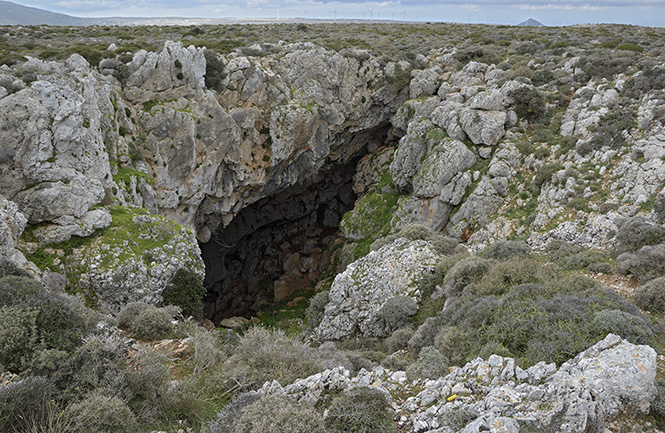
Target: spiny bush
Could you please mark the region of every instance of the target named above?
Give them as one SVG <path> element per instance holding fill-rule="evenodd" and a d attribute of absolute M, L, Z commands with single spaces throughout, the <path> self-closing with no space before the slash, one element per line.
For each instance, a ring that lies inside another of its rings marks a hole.
<path fill-rule="evenodd" d="M 531 251 L 530 247 L 523 241 L 519 241 L 505 240 L 507 241 L 496 242 L 486 247 L 480 255 L 484 258 L 495 260 L 505 260 L 512 257 L 518 257 L 526 255 Z"/>
<path fill-rule="evenodd" d="M 665 277 L 659 277 L 661 278 L 656 278 L 635 289 L 634 296 L 635 304 L 643 310 L 660 313 L 665 312 Z"/>
<path fill-rule="evenodd" d="M 619 253 L 628 252 L 634 252 L 645 246 L 659 244 L 665 242 L 665 229 L 662 225 L 652 223 L 641 217 L 635 217 L 627 220 L 619 225 L 616 237 L 618 244 L 617 250 Z"/>
<path fill-rule="evenodd" d="M 258 401 L 244 408 L 240 417 L 235 424 L 234 433 L 257 433 L 261 432 L 282 433 L 302 433 L 325 432 L 325 427 L 322 415 L 313 408 L 296 402 L 292 398 L 285 396 L 272 395 L 263 397 Z"/>
<path fill-rule="evenodd" d="M 559 268 L 567 270 L 587 269 L 594 272 L 611 272 L 611 266 L 609 263 L 609 256 L 602 252 L 585 248 L 559 240 L 556 240 L 549 243 L 545 250 L 550 260 L 558 264 Z"/>
<path fill-rule="evenodd" d="M 473 292 L 482 296 L 493 295 L 501 295 L 507 292 L 515 285 L 548 281 L 553 278 L 553 270 L 549 267 L 538 262 L 532 258 L 523 258 L 515 257 L 507 260 L 493 264 L 485 273 L 480 280 L 475 283 L 468 286 L 466 290 L 472 290 Z"/>
<path fill-rule="evenodd" d="M 208 422 L 202 431 L 202 433 L 235 433 L 235 426 L 245 408 L 260 400 L 261 396 L 258 392 L 250 391 L 238 395 L 218 413 L 216 420 Z"/>
<path fill-rule="evenodd" d="M 634 343 L 641 344 L 646 344 L 654 335 L 652 327 L 644 317 L 637 316 L 620 310 L 612 309 L 614 310 L 603 310 L 594 314 L 592 325 L 597 331 L 599 335 L 614 333 Z"/>
<path fill-rule="evenodd" d="M 637 112 L 633 109 L 623 108 L 613 110 L 604 115 L 600 120 L 595 134 L 590 142 L 593 149 L 599 149 L 605 146 L 608 146 L 613 149 L 618 149 L 627 144 L 624 134 L 630 131 L 636 124 Z"/>
<path fill-rule="evenodd" d="M 405 327 L 411 323 L 411 318 L 415 315 L 418 310 L 418 305 L 410 296 L 397 296 L 387 300 L 379 310 L 377 314 L 378 318 L 382 320 L 389 332 Z"/>
<path fill-rule="evenodd" d="M 166 309 L 153 307 L 151 306 L 139 314 L 131 324 L 130 331 L 138 338 L 144 340 L 155 340 L 167 338 L 172 334 L 173 330 L 172 317 Z"/>
<path fill-rule="evenodd" d="M 393 423 L 388 399 L 384 393 L 374 388 L 356 387 L 341 395 L 333 400 L 324 420 L 326 426 L 332 433 L 343 432 L 366 433 L 395 433 L 396 429 Z"/>
<path fill-rule="evenodd" d="M 462 431 L 467 424 L 477 418 L 480 414 L 467 407 L 461 406 L 444 405 L 442 410 L 439 414 L 438 420 L 441 426 L 447 427 L 452 431 Z"/>
<path fill-rule="evenodd" d="M 54 385 L 48 378 L 42 377 L 29 377 L 21 381 L 0 387 L 0 431 L 10 433 L 25 433 L 33 424 L 41 425 L 46 418 L 49 403 L 56 391 Z"/>
<path fill-rule="evenodd" d="M 316 351 L 295 337 L 289 337 L 281 330 L 272 331 L 261 327 L 252 327 L 241 337 L 232 355 L 224 364 L 224 375 L 237 379 L 246 388 L 261 386 L 265 381 L 277 378 L 286 383 L 292 382 L 298 378 L 306 377 L 319 371 L 320 360 Z"/>
<path fill-rule="evenodd" d="M 639 317 L 639 311 L 615 293 L 577 284 L 562 287 L 558 281 L 545 286 L 534 284 L 517 285 L 501 297 L 493 296 L 479 297 L 468 295 L 452 299 L 447 307 L 430 326 L 436 328 L 454 326 L 467 335 L 463 342 L 470 344 L 466 359 L 476 356 L 482 347 L 489 342 L 495 342 L 504 346 L 525 365 L 530 365 L 543 359 L 561 363 L 603 338 L 609 330 L 620 331 L 630 339 L 645 335 L 641 322 L 635 322 L 629 317 L 619 325 L 613 325 L 604 320 L 606 314 L 599 316 L 599 327 L 587 326 L 594 321 L 595 314 L 604 310 L 619 310 Z M 442 347 L 436 346 L 445 355 L 452 358 Z"/>
<path fill-rule="evenodd" d="M 618 270 L 625 273 L 629 273 L 636 277 L 639 281 L 644 282 L 665 275 L 665 244 L 643 247 L 635 253 L 624 253 L 617 257 L 617 266 Z"/>
<path fill-rule="evenodd" d="M 437 379 L 448 374 L 448 359 L 437 349 L 431 346 L 425 346 L 420 352 L 417 361 L 409 366 L 406 373 L 410 380 L 414 380 L 418 378 Z"/>
<path fill-rule="evenodd" d="M 75 348 L 81 344 L 81 338 L 93 330 L 98 318 L 97 314 L 83 306 L 78 299 L 65 294 L 57 294 L 51 292 L 38 282 L 29 278 L 16 276 L 7 276 L 0 279 L 0 305 L 36 310 L 38 311 L 36 322 L 40 343 L 40 348 L 51 348 L 69 351 Z"/>
<path fill-rule="evenodd" d="M 428 317 L 423 323 L 412 335 L 408 342 L 408 347 L 410 352 L 413 356 L 417 356 L 422 348 L 426 346 L 430 346 L 434 344 L 434 339 L 440 328 L 440 322 L 438 317 Z"/>
<path fill-rule="evenodd" d="M 128 330 L 131 328 L 132 324 L 136 318 L 144 311 L 150 307 L 150 305 L 144 302 L 132 302 L 127 304 L 121 309 L 116 318 L 118 327 Z"/>
<path fill-rule="evenodd" d="M 399 350 L 406 349 L 408 348 L 408 343 L 414 333 L 413 329 L 409 328 L 402 328 L 394 331 L 384 342 L 384 349 L 387 354 L 391 354 Z"/>
<path fill-rule="evenodd" d="M 474 282 L 480 280 L 485 273 L 490 267 L 492 261 L 477 257 L 471 256 L 458 261 L 446 274 L 443 282 L 445 295 L 448 297 L 457 296 L 462 293 L 465 287 Z"/>
<path fill-rule="evenodd" d="M 306 316 L 308 320 L 308 324 L 312 329 L 317 327 L 323 319 L 326 305 L 329 303 L 329 291 L 323 291 L 318 293 L 311 298 L 310 303 L 306 310 Z"/>
<path fill-rule="evenodd" d="M 72 419 L 71 433 L 86 433 L 93 432 L 116 433 L 133 433 L 137 428 L 137 422 L 135 416 L 124 401 L 116 397 L 110 397 L 93 394 L 82 401 L 71 405 L 67 409 L 67 415 Z"/>
<path fill-rule="evenodd" d="M 442 354 L 454 365 L 462 366 L 466 361 L 469 345 L 467 341 L 469 337 L 464 331 L 455 326 L 445 326 L 439 330 L 434 339 L 434 347 Z"/>
<path fill-rule="evenodd" d="M 190 342 L 190 346 L 193 351 L 193 355 L 190 359 L 194 367 L 193 375 L 198 375 L 222 363 L 226 357 L 226 353 L 224 345 L 220 339 L 214 334 L 201 327 L 195 327 L 187 333 Z"/>
<path fill-rule="evenodd" d="M 545 112 L 545 99 L 539 91 L 528 86 L 522 86 L 510 92 L 508 96 L 513 99 L 513 107 L 518 116 L 530 121 L 534 121 L 541 117 Z"/>
<path fill-rule="evenodd" d="M 203 297 L 206 293 L 206 290 L 202 283 L 202 277 L 188 269 L 181 268 L 177 272 L 174 277 L 162 293 L 163 301 L 163 305 L 171 305 L 180 307 L 182 315 L 186 318 L 190 316 L 196 319 L 203 318 Z"/>
<path fill-rule="evenodd" d="M 15 307 L 10 307 L 4 306 L 0 308 L 0 365 L 10 371 L 19 372 L 25 370 L 29 365 L 39 345 L 37 323 L 38 310 Z"/>

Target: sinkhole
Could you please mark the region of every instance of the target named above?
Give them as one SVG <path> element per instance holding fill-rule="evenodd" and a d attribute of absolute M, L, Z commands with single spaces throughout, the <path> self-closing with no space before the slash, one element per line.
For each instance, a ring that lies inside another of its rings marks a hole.
<path fill-rule="evenodd" d="M 339 224 L 344 214 L 353 208 L 356 197 L 353 191 L 353 179 L 358 161 L 369 152 L 389 141 L 389 124 L 375 128 L 355 134 L 347 143 L 352 149 L 347 158 L 323 167 L 319 172 L 288 188 L 265 197 L 241 210 L 227 226 L 216 230 L 209 241 L 200 244 L 202 255 L 206 269 L 204 284 L 207 290 L 204 306 L 205 316 L 216 323 L 225 318 L 236 316 L 250 317 L 263 305 L 281 301 L 297 290 L 311 286 L 330 264 L 327 246 L 339 237 Z"/>

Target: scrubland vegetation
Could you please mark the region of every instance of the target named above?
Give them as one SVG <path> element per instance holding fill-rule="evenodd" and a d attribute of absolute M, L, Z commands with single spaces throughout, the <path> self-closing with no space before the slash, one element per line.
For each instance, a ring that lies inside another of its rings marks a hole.
<path fill-rule="evenodd" d="M 54 293 L 29 278 L 4 270 L 0 279 L 0 371 L 14 382 L 0 388 L 0 431 L 40 433 L 83 432 L 134 433 L 159 430 L 197 432 L 397 432 L 387 396 L 371 388 L 359 387 L 346 394 L 328 390 L 314 408 L 277 395 L 261 398 L 250 392 L 275 379 L 284 385 L 340 364 L 353 373 L 379 365 L 394 370 L 405 370 L 410 380 L 435 379 L 472 359 L 496 354 L 514 358 L 523 369 L 543 360 L 559 365 L 612 332 L 634 343 L 651 345 L 661 353 L 665 348 L 665 228 L 635 216 L 620 225 L 615 251 L 593 251 L 561 241 L 550 243 L 546 250 L 535 252 L 520 238 L 490 245 L 478 254 L 470 254 L 458 241 L 419 225 L 410 225 L 390 236 L 379 229 L 357 249 L 364 254 L 401 238 L 429 241 L 442 256 L 433 273 L 419 276 L 420 305 L 407 296 L 392 298 L 378 314 L 391 332 L 387 339 L 356 337 L 340 342 L 315 342 L 313 331 L 323 318 L 333 277 L 344 258 L 341 250 L 333 251 L 331 267 L 312 288 L 297 292 L 277 305 L 265 306 L 257 318 L 238 331 L 210 327 L 202 318 L 202 284 L 195 274 L 181 272 L 164 294 L 165 302 L 158 307 L 139 302 L 128 303 L 115 317 L 90 310 L 79 298 L 67 293 Z M 665 74 L 654 66 L 665 57 L 665 30 L 623 26 L 540 28 L 435 24 L 411 25 L 237 25 L 233 26 L 93 28 L 0 27 L 0 64 L 13 64 L 26 56 L 58 60 L 78 52 L 94 65 L 111 56 L 127 63 L 138 49 L 159 49 L 165 40 L 178 40 L 224 54 L 236 49 L 249 56 L 279 53 L 278 42 L 311 42 L 337 50 L 361 48 L 375 52 L 384 61 L 405 59 L 417 66 L 431 49 L 456 46 L 455 60 L 462 66 L 472 60 L 495 64 L 546 89 L 556 85 L 556 91 L 539 92 L 522 87 L 514 96 L 519 117 L 531 120 L 519 151 L 536 159 L 549 157 L 551 145 L 570 150 L 574 144 L 558 135 L 562 111 L 573 94 L 572 83 L 551 73 L 546 65 L 580 53 L 582 57 L 575 81 L 579 83 L 628 71 L 645 71 L 626 82 L 627 93 L 665 88 Z M 576 152 L 583 154 L 606 145 L 620 148 L 621 132 L 633 122 L 633 113 L 619 108 L 603 116 L 596 139 Z M 658 376 L 659 395 L 647 419 L 665 429 L 665 375 Z M 527 200 L 561 168 L 545 164 L 524 193 Z M 209 63 L 206 86 L 214 89 L 225 66 Z M 618 293 L 604 283 L 610 275 L 635 291 Z M 572 196 L 571 210 L 588 206 L 588 201 Z M 663 203 L 652 202 L 653 210 L 663 214 Z M 113 42 L 119 47 L 115 53 L 105 50 Z M 533 61 L 546 66 L 535 70 Z"/>

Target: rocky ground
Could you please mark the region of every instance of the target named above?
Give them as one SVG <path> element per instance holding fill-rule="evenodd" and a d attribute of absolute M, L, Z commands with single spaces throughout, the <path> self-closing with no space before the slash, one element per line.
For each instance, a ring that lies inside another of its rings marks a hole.
<path fill-rule="evenodd" d="M 119 399 L 143 430 L 160 422 L 202 430 L 233 429 L 221 411 L 216 425 L 204 409 L 187 411 L 174 392 L 250 418 L 249 404 L 290 396 L 309 423 L 333 428 L 333 409 L 358 387 L 387 396 L 385 431 L 596 431 L 629 425 L 636 416 L 643 428 L 662 428 L 662 374 L 657 372 L 657 353 L 663 346 L 665 227 L 665 75 L 662 40 L 656 29 L 591 27 L 553 30 L 486 28 L 496 41 L 461 45 L 475 27 L 440 31 L 428 25 L 388 30 L 375 52 L 359 39 L 339 48 L 326 43 L 284 42 L 218 50 L 167 40 L 151 51 L 113 41 L 97 59 L 91 52 L 0 59 L 0 282 L 6 294 L 0 313 L 26 335 L 0 334 L 0 342 L 26 341 L 29 346 L 0 354 L 9 371 L 29 377 L 84 374 L 57 370 L 62 353 L 76 353 L 84 366 L 91 339 L 79 347 L 51 341 L 34 300 L 43 285 L 45 298 L 80 313 L 81 303 L 107 316 L 95 332 L 108 334 L 99 346 L 109 353 L 125 350 L 113 368 L 142 370 L 127 355 L 115 324 L 142 340 L 157 340 L 167 332 L 185 333 L 194 343 L 175 365 L 164 359 L 152 362 L 162 382 L 150 393 L 131 379 L 122 394 L 100 378 L 85 385 L 54 380 L 71 415 L 96 398 Z M 423 33 L 423 49 L 396 56 L 399 43 L 387 37 L 397 31 Z M 306 346 L 284 334 L 262 334 L 250 326 L 256 322 L 305 334 Z M 239 334 L 205 330 L 184 319 L 189 316 L 210 329 L 221 322 L 239 329 Z M 183 411 L 173 417 L 148 411 L 166 402 Z M 322 27 L 301 40 L 318 38 Z M 12 384 L 25 379 L 7 375 Z M 275 342 L 274 352 L 260 352 Z"/>

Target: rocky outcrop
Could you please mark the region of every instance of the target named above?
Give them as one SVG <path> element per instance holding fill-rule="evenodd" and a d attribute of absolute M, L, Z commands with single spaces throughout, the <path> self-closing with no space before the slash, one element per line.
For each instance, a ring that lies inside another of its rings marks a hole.
<path fill-rule="evenodd" d="M 528 429 L 574 433 L 588 431 L 603 432 L 606 424 L 621 414 L 647 413 L 655 396 L 656 353 L 651 347 L 634 345 L 611 333 L 603 340 L 557 368 L 555 364 L 539 363 L 525 370 L 516 365 L 514 359 L 492 355 L 486 360 L 478 358 L 461 367 L 452 367 L 450 375 L 434 380 L 418 379 L 414 382 L 408 381 L 404 372 L 393 372 L 377 366 L 371 371 L 362 370 L 354 378 L 342 367 L 325 371 L 282 387 L 277 381 L 267 382 L 257 393 L 262 396 L 274 394 L 285 395 L 313 406 L 329 392 L 341 392 L 359 386 L 369 386 L 382 390 L 388 395 L 410 397 L 392 402 L 396 410 L 395 419 L 402 428 L 413 433 L 440 433 L 459 432 L 470 433 L 488 431 L 515 433 Z"/>
<path fill-rule="evenodd" d="M 386 301 L 397 296 L 408 296 L 419 303 L 421 294 L 418 289 L 417 282 L 421 275 L 435 266 L 440 257 L 427 241 L 410 241 L 400 238 L 376 251 L 371 252 L 366 256 L 349 265 L 344 272 L 338 274 L 332 285 L 329 296 L 330 301 L 326 307 L 324 316 L 315 333 L 320 340 L 338 340 L 352 336 L 357 332 L 362 335 L 376 337 L 385 336 L 391 329 L 377 314 Z"/>
<path fill-rule="evenodd" d="M 16 249 L 17 243 L 27 223 L 27 219 L 19 210 L 17 204 L 10 201 L 0 195 L 0 274 L 22 274 L 27 272 L 37 276 L 38 272 L 35 266 L 28 262 L 22 252 Z"/>

